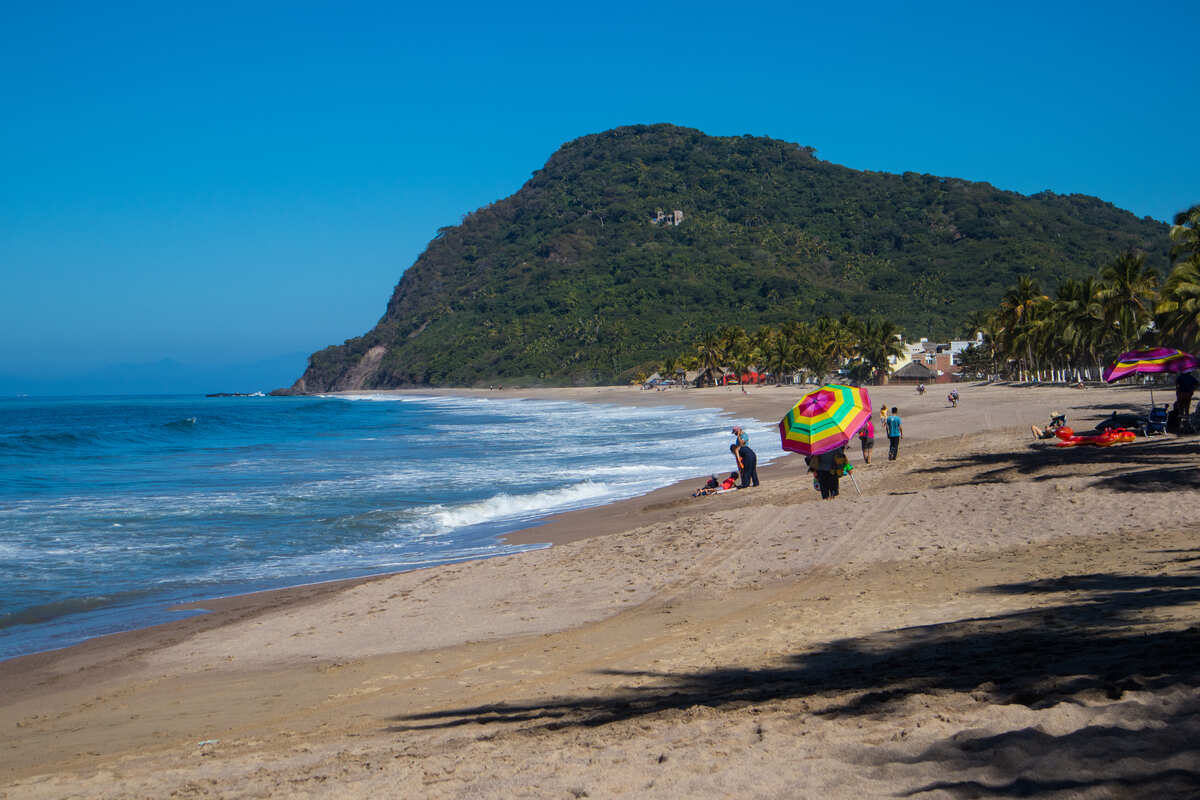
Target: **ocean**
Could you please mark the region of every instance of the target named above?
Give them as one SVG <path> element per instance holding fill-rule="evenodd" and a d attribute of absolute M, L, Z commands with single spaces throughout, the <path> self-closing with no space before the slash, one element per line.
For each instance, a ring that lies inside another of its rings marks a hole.
<path fill-rule="evenodd" d="M 171 611 L 176 604 L 254 591 L 404 570 L 531 549 L 500 542 L 502 534 L 534 525 L 549 515 L 632 497 L 689 477 L 730 471 L 730 417 L 717 410 L 600 405 L 538 400 L 366 394 L 334 397 L 124 397 L 0 399 L 0 659 L 67 646 L 92 637 L 178 619 L 202 611 Z M 763 464 L 779 450 L 764 445 L 778 434 L 767 425 L 742 419 Z"/>

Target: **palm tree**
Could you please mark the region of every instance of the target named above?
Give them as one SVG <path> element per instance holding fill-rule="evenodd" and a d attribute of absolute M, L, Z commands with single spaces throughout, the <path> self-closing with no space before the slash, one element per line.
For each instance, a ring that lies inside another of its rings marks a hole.
<path fill-rule="evenodd" d="M 1172 242 L 1171 256 L 1174 266 L 1165 283 L 1156 309 L 1158 325 L 1170 343 L 1183 349 L 1191 351 L 1200 346 L 1200 203 L 1176 215 L 1170 234 Z"/>
<path fill-rule="evenodd" d="M 820 334 L 812 325 L 802 322 L 794 324 L 791 328 L 791 332 L 794 338 L 794 353 L 797 366 L 811 376 L 816 378 L 818 383 L 823 383 L 825 376 L 829 374 L 830 365 L 828 352 Z"/>
<path fill-rule="evenodd" d="M 1085 365 L 1089 371 L 1094 367 L 1098 378 L 1100 370 L 1100 359 L 1099 352 L 1104 340 L 1106 330 L 1100 305 L 1095 296 L 1100 286 L 1093 276 L 1080 280 L 1068 279 L 1059 286 L 1054 303 L 1053 313 L 1056 320 L 1055 325 L 1067 355 L 1068 366 L 1078 368 Z"/>
<path fill-rule="evenodd" d="M 843 315 L 842 320 L 836 320 L 826 317 L 818 319 L 815 327 L 828 360 L 828 371 L 833 372 L 840 368 L 845 361 L 855 354 L 857 343 L 857 337 L 854 330 L 855 325 L 852 319 L 847 315 Z"/>
<path fill-rule="evenodd" d="M 1159 274 L 1154 270 L 1145 266 L 1145 255 L 1130 251 L 1122 255 L 1102 270 L 1101 275 L 1102 284 L 1096 294 L 1103 319 L 1113 327 L 1113 334 L 1119 353 L 1132 349 L 1151 326 Z"/>
<path fill-rule="evenodd" d="M 678 358 L 674 356 L 668 356 L 662 363 L 659 372 L 660 376 L 665 379 L 674 379 L 678 362 Z"/>
<path fill-rule="evenodd" d="M 1032 371 L 1034 362 L 1032 347 L 1034 340 L 1030 327 L 1035 316 L 1034 309 L 1049 300 L 1042 292 L 1039 283 L 1033 278 L 1022 276 L 1015 287 L 1004 295 L 993 317 L 997 344 L 1005 358 L 1017 361 L 1019 373 Z"/>
<path fill-rule="evenodd" d="M 898 329 L 891 321 L 880 317 L 871 317 L 862 322 L 857 348 L 860 359 L 870 367 L 872 376 L 877 383 L 885 383 L 891 370 L 891 358 L 903 356 L 904 352 Z"/>
<path fill-rule="evenodd" d="M 1191 261 L 1200 260 L 1200 203 L 1175 215 L 1169 236 L 1173 244 L 1170 253 L 1172 264 L 1178 260 Z"/>
<path fill-rule="evenodd" d="M 715 370 L 719 369 L 724 361 L 725 355 L 721 338 L 714 330 L 704 334 L 699 342 L 695 346 L 699 367 L 711 376 Z"/>
<path fill-rule="evenodd" d="M 763 349 L 762 353 L 766 367 L 775 377 L 776 384 L 780 384 L 784 375 L 794 371 L 796 364 L 796 357 L 794 345 L 792 339 L 782 330 L 770 330 L 770 334 Z"/>
<path fill-rule="evenodd" d="M 1158 326 L 1168 343 L 1185 350 L 1194 351 L 1200 347 L 1200 257 L 1180 262 L 1173 268 L 1164 285 L 1156 310 Z"/>

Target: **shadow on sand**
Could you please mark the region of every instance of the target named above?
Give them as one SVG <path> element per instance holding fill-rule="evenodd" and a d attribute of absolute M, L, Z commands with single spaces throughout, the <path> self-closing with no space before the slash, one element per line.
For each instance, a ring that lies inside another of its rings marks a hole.
<path fill-rule="evenodd" d="M 937 459 L 931 466 L 912 470 L 917 474 L 929 474 L 938 488 L 985 483 L 1009 483 L 1015 476 L 1038 482 L 1075 478 L 1085 473 L 1094 478 L 1090 486 L 1124 492 L 1171 492 L 1179 489 L 1200 488 L 1200 438 L 1167 436 L 1138 440 L 1133 443 L 1106 447 L 1083 446 L 1060 448 L 1048 441 L 1018 446 L 1009 452 L 979 452 Z M 951 481 L 943 480 L 948 475 L 956 477 Z"/>
<path fill-rule="evenodd" d="M 730 710 L 771 701 L 822 697 L 820 715 L 833 719 L 885 714 L 912 695 L 961 692 L 984 704 L 1020 704 L 1037 710 L 1063 703 L 1104 707 L 1124 698 L 1119 725 L 1091 726 L 1058 736 L 1032 728 L 998 734 L 963 731 L 914 756 L 873 749 L 863 765 L 885 769 L 892 764 L 937 763 L 940 775 L 986 766 L 986 777 L 897 790 L 900 797 L 939 791 L 953 797 L 1199 797 L 1200 785 L 1200 627 L 1174 620 L 1185 606 L 1200 603 L 1200 566 L 1185 565 L 1200 554 L 1194 550 L 1172 559 L 1174 574 L 1151 575 L 1091 574 L 981 588 L 980 593 L 1035 597 L 1050 604 L 1016 612 L 888 631 L 829 643 L 789 656 L 783 665 L 690 672 L 606 671 L 602 674 L 631 678 L 641 685 L 597 695 L 451 709 L 393 718 L 393 732 L 476 724 L 550 728 L 599 726 L 675 709 L 703 706 Z M 1155 697 L 1126 697 L 1127 692 L 1158 691 Z"/>

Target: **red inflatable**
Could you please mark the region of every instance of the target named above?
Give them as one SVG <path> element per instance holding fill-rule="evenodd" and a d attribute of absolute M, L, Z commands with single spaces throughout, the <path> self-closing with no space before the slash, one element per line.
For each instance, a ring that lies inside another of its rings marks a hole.
<path fill-rule="evenodd" d="M 1071 428 L 1063 427 L 1056 434 L 1060 440 L 1055 446 L 1062 447 L 1067 447 L 1083 445 L 1087 445 L 1104 447 L 1134 441 L 1136 437 L 1135 432 L 1121 428 L 1112 428 L 1106 429 L 1099 434 L 1087 436 L 1076 436 Z"/>

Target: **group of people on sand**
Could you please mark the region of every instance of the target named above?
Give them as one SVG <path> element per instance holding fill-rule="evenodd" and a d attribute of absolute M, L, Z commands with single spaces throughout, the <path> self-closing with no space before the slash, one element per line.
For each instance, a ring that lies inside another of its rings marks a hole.
<path fill-rule="evenodd" d="M 703 496 L 733 489 L 741 489 L 759 486 L 757 471 L 757 456 L 749 444 L 749 437 L 741 426 L 734 426 L 730 432 L 735 438 L 729 449 L 735 460 L 737 469 L 721 482 L 714 475 L 710 476 L 705 485 L 694 491 L 693 496 Z M 837 449 L 806 458 L 806 463 L 815 476 L 814 481 L 824 500 L 838 496 L 840 477 L 846 470 L 848 462 L 844 446 Z M 880 423 L 889 440 L 888 460 L 896 460 L 900 440 L 903 436 L 902 421 L 897 409 L 894 405 L 889 412 L 886 407 L 880 408 Z M 875 430 L 873 419 L 869 418 L 858 432 L 864 463 L 870 464 L 874 446 Z"/>
<path fill-rule="evenodd" d="M 893 406 L 889 412 L 885 406 L 880 408 L 880 425 L 889 440 L 889 449 L 888 460 L 895 460 L 898 452 L 899 440 L 902 436 L 902 421 L 897 408 Z M 858 435 L 865 465 L 870 464 L 873 453 L 875 434 L 875 426 L 873 419 L 869 418 L 859 430 Z"/>
<path fill-rule="evenodd" d="M 832 499 L 838 496 L 840 489 L 840 477 L 850 470 L 844 446 L 813 456 L 806 457 L 806 463 L 814 476 L 814 485 L 821 493 L 822 499 Z M 888 460 L 897 460 L 899 441 L 903 434 L 902 421 L 897 407 L 891 407 L 890 414 L 887 408 L 880 408 L 880 424 L 889 439 Z M 870 464 L 873 453 L 875 434 L 875 424 L 873 418 L 868 418 L 857 433 L 865 465 Z"/>
<path fill-rule="evenodd" d="M 749 445 L 749 437 L 741 426 L 733 426 L 731 433 L 736 438 L 729 448 L 737 467 L 724 481 L 718 481 L 715 475 L 711 476 L 704 486 L 694 491 L 693 496 L 703 496 L 733 489 L 741 489 L 760 486 L 757 474 L 757 455 Z"/>

